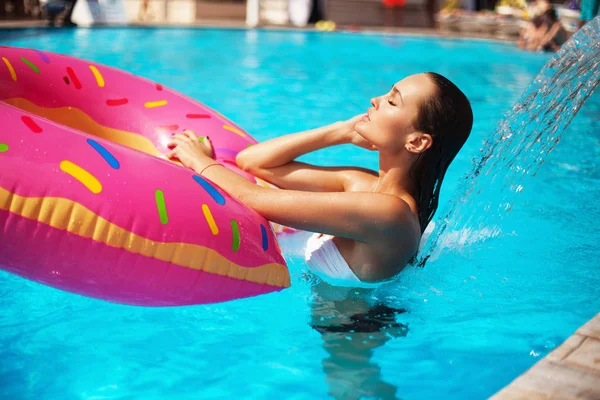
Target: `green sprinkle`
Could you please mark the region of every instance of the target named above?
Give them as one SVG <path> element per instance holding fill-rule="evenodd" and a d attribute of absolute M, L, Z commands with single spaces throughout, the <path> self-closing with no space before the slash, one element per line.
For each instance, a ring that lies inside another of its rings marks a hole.
<path fill-rule="evenodd" d="M 31 62 L 25 58 L 23 57 L 22 56 L 21 61 L 22 61 L 26 64 L 37 74 L 41 73 L 40 72 L 38 68 Z"/>
<path fill-rule="evenodd" d="M 167 224 L 168 222 L 168 218 L 164 196 L 164 194 L 162 190 L 156 190 L 155 197 L 156 195 L 156 203 L 161 223 L 163 224 Z"/>
<path fill-rule="evenodd" d="M 238 224 L 235 220 L 231 220 L 232 236 L 233 236 L 232 241 L 232 248 L 233 252 L 237 252 L 239 250 L 240 244 L 240 237 Z"/>
<path fill-rule="evenodd" d="M 1 143 L 0 144 L 0 153 L 5 152 L 9 149 L 9 146 L 7 144 Z"/>
<path fill-rule="evenodd" d="M 249 147 L 254 146 L 252 145 L 254 144 L 250 143 L 246 146 Z"/>

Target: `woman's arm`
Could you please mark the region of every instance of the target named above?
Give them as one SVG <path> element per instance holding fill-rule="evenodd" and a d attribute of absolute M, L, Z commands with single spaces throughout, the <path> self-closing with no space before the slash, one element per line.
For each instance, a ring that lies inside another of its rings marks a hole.
<path fill-rule="evenodd" d="M 302 155 L 334 145 L 352 143 L 365 148 L 371 148 L 370 144 L 363 139 L 355 132 L 354 127 L 365 115 L 361 114 L 346 121 L 337 122 L 324 127 L 283 136 L 268 140 L 249 147 L 238 154 L 236 160 L 239 166 L 250 171 L 257 169 L 268 169 L 278 167 L 289 163 Z"/>
<path fill-rule="evenodd" d="M 217 163 L 207 155 L 203 144 L 193 135 L 176 135 L 170 145 L 173 149 L 170 155 L 178 157 L 183 164 L 217 184 L 231 195 L 269 220 L 298 229 L 329 234 L 365 242 L 375 242 L 398 234 L 401 230 L 414 224 L 409 206 L 397 196 L 375 193 L 315 193 L 299 191 L 270 189 L 257 186 Z"/>
<path fill-rule="evenodd" d="M 342 144 L 351 143 L 374 151 L 374 146 L 355 133 L 354 126 L 364 115 L 359 115 L 347 121 L 335 123 L 324 127 L 280 137 L 263 142 L 250 147 L 239 153 L 236 159 L 238 166 L 244 170 L 275 185 L 285 189 L 313 191 L 326 191 L 331 192 L 344 191 L 347 179 L 347 172 L 360 169 L 345 167 L 341 168 L 319 167 L 304 163 L 293 161 L 302 155 L 331 146 Z"/>
<path fill-rule="evenodd" d="M 247 171 L 252 172 L 258 169 L 266 169 L 278 167 L 286 164 L 303 155 L 317 150 L 336 145 L 345 143 L 345 139 L 342 124 L 343 123 L 339 122 L 324 127 L 283 136 L 268 140 L 249 147 L 243 150 L 237 155 L 236 160 L 239 167 Z"/>
<path fill-rule="evenodd" d="M 551 28 L 546 31 L 546 32 L 541 38 L 538 45 L 538 50 L 542 50 L 546 45 L 553 41 L 555 37 L 559 31 L 561 27 L 561 26 L 560 22 L 555 22 Z"/>

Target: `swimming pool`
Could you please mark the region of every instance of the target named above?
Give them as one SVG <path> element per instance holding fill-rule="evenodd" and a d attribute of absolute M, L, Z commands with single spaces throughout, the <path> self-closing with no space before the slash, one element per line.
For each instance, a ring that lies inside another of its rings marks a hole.
<path fill-rule="evenodd" d="M 459 241 L 423 269 L 411 268 L 395 283 L 369 294 L 318 284 L 305 274 L 301 237 L 283 237 L 282 246 L 292 272 L 292 288 L 279 293 L 217 305 L 156 309 L 121 306 L 65 293 L 0 271 L 0 398 L 22 399 L 45 398 L 143 398 L 147 399 L 248 398 L 336 398 L 473 399 L 488 397 L 545 355 L 600 309 L 598 264 L 600 235 L 594 225 L 600 216 L 600 170 L 596 164 L 600 151 L 600 95 L 596 92 L 582 109 L 534 179 L 527 180 L 511 211 L 499 224 L 497 234 L 483 230 L 473 240 Z M 441 202 L 448 202 L 482 146 L 482 142 L 543 66 L 549 56 L 519 52 L 511 44 L 360 34 L 194 29 L 96 29 L 92 30 L 36 30 L 0 32 L 1 43 L 64 53 L 121 68 L 157 81 L 193 97 L 224 113 L 260 140 L 321 125 L 365 111 L 371 96 L 387 91 L 394 82 L 411 73 L 434 70 L 450 77 L 471 99 L 475 116 L 474 132 L 446 176 Z M 316 153 L 305 159 L 323 164 L 349 163 L 374 168 L 377 155 L 345 146 Z M 376 303 L 381 317 L 374 321 L 360 315 Z M 355 332 L 338 332 L 342 323 L 351 323 Z"/>

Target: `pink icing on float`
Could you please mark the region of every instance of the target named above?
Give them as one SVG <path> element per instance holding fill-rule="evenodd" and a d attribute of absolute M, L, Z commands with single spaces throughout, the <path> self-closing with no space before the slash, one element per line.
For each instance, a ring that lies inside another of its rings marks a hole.
<path fill-rule="evenodd" d="M 253 177 L 239 170 L 235 164 L 236 153 L 257 142 L 239 127 L 209 108 L 160 85 L 116 69 L 65 56 L 33 50 L 3 47 L 0 51 L 3 62 L 0 66 L 0 116 L 4 125 L 0 135 L 0 268 L 27 278 L 72 292 L 120 303 L 149 306 L 168 306 L 219 302 L 281 290 L 290 285 L 289 273 L 270 224 L 262 217 L 201 176 L 162 157 L 168 152 L 166 145 L 173 132 L 188 128 L 203 136 L 211 136 L 217 161 L 255 182 Z"/>

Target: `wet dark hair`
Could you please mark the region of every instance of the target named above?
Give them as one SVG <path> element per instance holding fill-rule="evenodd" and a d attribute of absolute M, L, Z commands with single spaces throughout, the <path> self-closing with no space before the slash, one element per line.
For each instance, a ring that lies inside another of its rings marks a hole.
<path fill-rule="evenodd" d="M 437 87 L 437 92 L 421 104 L 415 126 L 417 130 L 432 136 L 432 144 L 430 148 L 419 155 L 411 167 L 410 176 L 417 187 L 416 199 L 418 206 L 420 228 L 422 234 L 437 210 L 441 185 L 447 169 L 469 136 L 473 121 L 473 115 L 469 100 L 461 90 L 446 78 L 434 72 L 425 72 Z"/>
<path fill-rule="evenodd" d="M 540 17 L 542 23 L 548 25 L 546 26 L 550 27 L 555 24 L 558 20 L 557 14 L 554 8 L 549 8 L 551 9 L 546 10 Z"/>
<path fill-rule="evenodd" d="M 531 22 L 533 23 L 536 28 L 539 28 L 544 22 L 542 15 L 537 15 L 539 16 L 534 17 Z"/>

